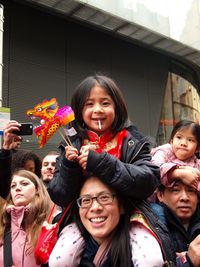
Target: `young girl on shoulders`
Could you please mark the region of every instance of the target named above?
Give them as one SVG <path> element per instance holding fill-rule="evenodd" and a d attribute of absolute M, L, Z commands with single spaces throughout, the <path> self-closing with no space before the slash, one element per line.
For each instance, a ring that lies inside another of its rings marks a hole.
<path fill-rule="evenodd" d="M 174 127 L 170 136 L 169 143 L 152 149 L 152 162 L 160 166 L 161 178 L 161 183 L 165 185 L 165 186 L 169 186 L 173 180 L 177 179 L 181 179 L 184 184 L 190 185 L 194 187 L 194 188 L 198 188 L 199 183 L 200 179 L 200 161 L 195 155 L 200 149 L 200 125 L 192 121 L 188 120 L 180 120 Z"/>
<path fill-rule="evenodd" d="M 74 199 L 80 188 L 82 173 L 92 173 L 108 185 L 112 185 L 115 190 L 120 192 L 127 197 L 140 200 L 145 199 L 152 194 L 158 183 L 159 179 L 159 168 L 150 162 L 151 158 L 150 153 L 150 145 L 148 141 L 131 123 L 128 118 L 128 114 L 124 99 L 120 90 L 113 80 L 105 76 L 98 75 L 89 77 L 82 81 L 76 90 L 72 98 L 71 106 L 75 113 L 75 119 L 72 124 L 76 134 L 70 137 L 72 145 L 67 145 L 63 143 L 61 146 L 61 154 L 58 159 L 54 177 L 51 181 L 48 188 L 49 193 L 53 201 L 60 206 L 65 206 Z"/>

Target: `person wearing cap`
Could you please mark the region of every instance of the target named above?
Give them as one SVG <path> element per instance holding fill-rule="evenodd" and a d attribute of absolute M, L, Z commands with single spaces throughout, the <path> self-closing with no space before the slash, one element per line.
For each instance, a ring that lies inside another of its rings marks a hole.
<path fill-rule="evenodd" d="M 189 185 L 184 184 L 181 180 L 174 180 L 168 186 L 160 185 L 157 190 L 156 196 L 157 196 L 158 203 L 152 203 L 151 205 L 155 213 L 159 219 L 161 221 L 167 226 L 169 233 L 171 237 L 172 245 L 177 254 L 177 257 L 180 258 L 180 264 L 183 263 L 183 266 L 198 266 L 193 264 L 194 259 L 190 259 L 188 252 L 188 246 L 200 233 L 200 217 L 199 196 L 199 192 L 193 187 Z M 193 248 L 197 242 L 195 240 L 192 244 Z M 177 266 L 182 266 L 182 265 L 177 264 Z M 199 245 L 199 239 L 198 241 L 198 247 Z"/>

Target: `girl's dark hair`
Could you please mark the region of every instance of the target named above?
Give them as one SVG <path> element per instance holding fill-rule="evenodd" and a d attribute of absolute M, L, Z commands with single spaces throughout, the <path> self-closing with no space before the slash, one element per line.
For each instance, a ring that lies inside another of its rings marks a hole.
<path fill-rule="evenodd" d="M 90 76 L 85 79 L 80 83 L 76 89 L 75 93 L 73 94 L 71 102 L 71 106 L 75 113 L 75 118 L 76 118 L 72 123 L 72 124 L 78 133 L 82 136 L 84 136 L 85 131 L 86 127 L 83 120 L 82 116 L 82 112 L 84 107 L 84 105 L 92 89 L 93 88 L 98 85 L 99 86 L 105 89 L 114 102 L 115 106 L 115 118 L 113 123 L 112 128 L 113 133 L 116 133 L 126 127 L 128 122 L 128 114 L 125 102 L 122 93 L 114 81 L 110 78 L 105 76 L 100 75 L 96 75 L 94 76 Z"/>
<path fill-rule="evenodd" d="M 126 199 L 122 198 L 117 194 L 117 198 L 123 209 L 123 213 L 120 217 L 120 219 L 119 223 L 116 228 L 112 239 L 111 248 L 109 254 L 108 254 L 110 259 L 109 262 L 111 262 L 111 266 L 114 267 L 131 267 L 133 266 L 132 262 L 130 242 L 130 237 L 129 233 L 130 229 L 130 218 L 132 209 L 132 205 Z M 84 237 L 86 241 L 90 235 L 82 224 L 79 213 L 79 209 L 77 203 L 74 203 L 73 210 L 73 216 L 74 220 L 80 231 L 83 237 Z"/>
<path fill-rule="evenodd" d="M 169 143 L 173 139 L 176 133 L 182 129 L 187 128 L 191 128 L 192 132 L 192 133 L 195 137 L 197 141 L 197 148 L 200 148 L 200 125 L 194 122 L 195 121 L 187 120 L 180 120 L 174 127 L 171 133 L 169 140 Z"/>
<path fill-rule="evenodd" d="M 35 164 L 35 173 L 40 179 L 41 177 L 41 173 L 42 161 L 40 157 L 38 155 L 31 151 L 25 150 L 19 150 L 13 154 L 12 159 L 12 173 L 16 171 L 17 170 L 22 169 L 24 168 L 26 163 L 28 160 L 32 160 Z"/>

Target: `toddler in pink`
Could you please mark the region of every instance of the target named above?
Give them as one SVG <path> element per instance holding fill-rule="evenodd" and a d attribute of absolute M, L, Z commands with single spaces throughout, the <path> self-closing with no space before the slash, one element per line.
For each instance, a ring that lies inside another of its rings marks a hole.
<path fill-rule="evenodd" d="M 171 134 L 170 139 L 168 144 L 165 144 L 152 149 L 151 153 L 152 155 L 152 162 L 160 166 L 161 179 L 161 183 L 166 186 L 169 186 L 173 180 L 182 180 L 183 183 L 191 186 L 199 190 L 200 190 L 200 183 L 199 185 L 200 177 L 200 161 L 195 154 L 199 151 L 200 147 L 200 125 L 192 121 L 186 120 L 180 120 L 174 127 Z"/>

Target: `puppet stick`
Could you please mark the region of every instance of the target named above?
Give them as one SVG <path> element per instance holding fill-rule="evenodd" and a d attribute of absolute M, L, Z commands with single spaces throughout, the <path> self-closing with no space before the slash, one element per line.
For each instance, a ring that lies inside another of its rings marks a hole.
<path fill-rule="evenodd" d="M 69 145 L 72 146 L 73 146 L 69 137 L 67 134 L 65 134 L 65 130 L 64 129 L 62 125 L 62 127 L 63 131 L 65 135 L 64 135 L 65 136 L 67 140 Z"/>
<path fill-rule="evenodd" d="M 69 137 L 66 133 L 65 135 L 66 136 L 68 143 L 71 145 L 69 146 L 73 146 Z M 65 133 L 63 126 L 62 128 Z"/>
<path fill-rule="evenodd" d="M 69 144 L 72 142 L 69 143 L 68 141 L 60 130 L 59 128 L 58 130 L 61 136 L 64 140 L 68 146 L 72 144 Z M 69 138 L 68 137 L 68 139 L 69 139 Z"/>

